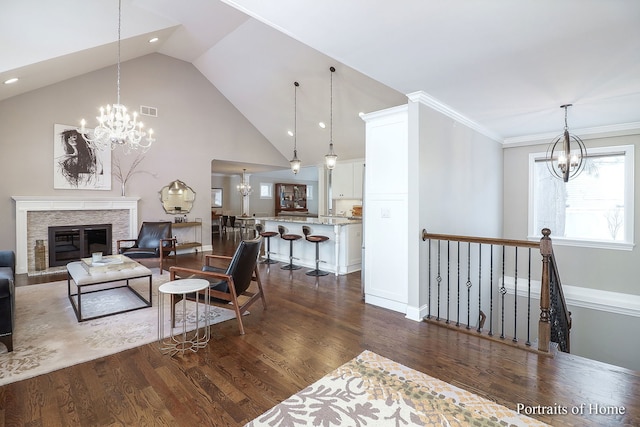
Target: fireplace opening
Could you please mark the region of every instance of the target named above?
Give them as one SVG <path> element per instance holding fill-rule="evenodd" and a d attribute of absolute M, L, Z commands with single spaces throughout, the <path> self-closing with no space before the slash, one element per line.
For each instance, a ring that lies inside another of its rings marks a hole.
<path fill-rule="evenodd" d="M 57 226 L 48 228 L 49 256 L 49 266 L 52 267 L 65 265 L 70 262 L 90 257 L 93 252 L 102 252 L 104 256 L 112 253 L 112 224 L 93 224 L 91 225 Z"/>

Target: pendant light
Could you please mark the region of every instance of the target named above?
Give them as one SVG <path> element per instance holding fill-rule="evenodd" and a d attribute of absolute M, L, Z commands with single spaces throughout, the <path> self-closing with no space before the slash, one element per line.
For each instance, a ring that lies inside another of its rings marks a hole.
<path fill-rule="evenodd" d="M 85 128 L 86 122 L 83 118 L 81 124 L 81 132 L 84 138 L 90 145 L 99 150 L 114 149 L 122 146 L 125 153 L 140 149 L 142 152 L 146 152 L 155 140 L 152 128 L 147 132 L 143 131 L 143 123 L 137 120 L 137 112 L 134 111 L 132 115 L 128 114 L 127 107 L 120 103 L 120 69 L 121 19 L 122 11 L 121 0 L 118 1 L 118 37 L 117 48 L 118 52 L 117 61 L 117 79 L 116 84 L 117 92 L 116 103 L 99 108 L 101 116 L 97 117 L 98 124 L 89 135 Z"/>
<path fill-rule="evenodd" d="M 290 161 L 291 168 L 294 174 L 296 174 L 300 171 L 301 161 L 297 157 L 297 88 L 299 87 L 299 83 L 296 81 L 294 84 L 294 152 L 293 157 Z"/>
<path fill-rule="evenodd" d="M 246 169 L 243 169 L 242 176 L 242 180 L 240 184 L 236 186 L 238 191 L 244 198 L 252 193 L 252 188 L 249 182 L 246 178 Z"/>
<path fill-rule="evenodd" d="M 553 140 L 548 147 L 546 159 L 548 168 L 552 175 L 563 180 L 564 182 L 568 182 L 570 178 L 575 178 L 581 173 L 585 166 L 587 153 L 584 142 L 577 136 L 569 133 L 567 122 L 567 109 L 573 104 L 566 104 L 561 106 L 565 111 L 565 123 L 564 132 Z"/>
<path fill-rule="evenodd" d="M 325 164 L 327 169 L 331 170 L 335 168 L 338 156 L 335 154 L 333 146 L 333 73 L 335 72 L 335 68 L 331 65 L 330 70 L 331 82 L 330 86 L 331 90 L 330 107 L 330 136 L 329 153 L 325 157 Z"/>

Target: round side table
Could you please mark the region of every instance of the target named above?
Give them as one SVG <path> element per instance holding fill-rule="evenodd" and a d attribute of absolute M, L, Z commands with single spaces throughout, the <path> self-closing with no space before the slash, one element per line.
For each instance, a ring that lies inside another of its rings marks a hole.
<path fill-rule="evenodd" d="M 210 340 L 209 319 L 210 313 L 209 292 L 204 292 L 204 316 L 201 316 L 199 303 L 187 300 L 186 295 L 205 290 L 209 287 L 209 281 L 202 279 L 182 279 L 168 282 L 159 286 L 159 300 L 158 305 L 159 309 L 158 340 L 161 352 L 172 356 L 178 353 L 183 353 L 188 350 L 195 352 L 200 348 L 204 348 Z M 165 296 L 182 295 L 182 300 L 175 305 L 176 309 L 175 314 L 177 321 L 171 318 L 171 296 L 168 308 L 165 305 Z M 195 329 L 187 331 L 189 314 L 186 310 L 188 301 L 189 305 L 195 304 L 195 318 L 191 325 L 195 324 Z M 169 309 L 169 323 L 165 326 L 165 313 Z M 171 325 L 175 322 L 175 326 Z"/>

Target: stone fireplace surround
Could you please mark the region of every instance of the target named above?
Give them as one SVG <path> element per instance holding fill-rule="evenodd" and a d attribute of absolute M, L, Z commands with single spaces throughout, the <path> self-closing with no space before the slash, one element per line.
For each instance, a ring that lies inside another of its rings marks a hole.
<path fill-rule="evenodd" d="M 36 239 L 47 240 L 47 230 L 49 225 L 70 225 L 87 223 L 112 223 L 113 229 L 112 241 L 114 246 L 117 239 L 135 238 L 138 227 L 138 197 L 98 197 L 12 196 L 16 207 L 16 274 L 34 273 L 33 248 Z"/>

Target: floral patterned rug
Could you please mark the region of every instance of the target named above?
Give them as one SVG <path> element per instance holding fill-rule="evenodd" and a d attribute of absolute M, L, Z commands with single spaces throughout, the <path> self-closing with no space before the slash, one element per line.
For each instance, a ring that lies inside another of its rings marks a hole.
<path fill-rule="evenodd" d="M 154 274 L 152 282 L 152 307 L 137 310 L 79 323 L 68 298 L 66 281 L 16 287 L 16 310 L 13 352 L 7 353 L 6 348 L 0 343 L 0 386 L 50 372 L 59 369 L 95 359 L 156 341 L 158 337 L 158 287 L 169 279 L 169 274 Z M 83 313 L 88 317 L 92 309 L 97 314 L 107 306 L 121 307 L 125 304 L 139 304 L 140 300 L 128 292 L 104 292 L 83 296 Z M 209 315 L 210 325 L 235 318 L 234 311 L 212 306 Z M 131 280 L 131 285 L 143 296 L 148 297 L 148 279 Z M 191 315 L 189 310 L 194 311 L 195 303 L 189 301 L 187 308 L 187 321 L 193 325 L 187 330 L 195 328 L 195 316 Z M 169 316 L 167 311 L 164 318 L 169 322 Z M 165 298 L 166 305 L 171 298 Z M 164 330 L 168 332 L 168 323 Z"/>
<path fill-rule="evenodd" d="M 435 426 L 542 426 L 547 425 L 469 392 L 399 364 L 369 351 L 365 351 L 358 356 L 303 390 L 277 405 L 245 426 L 249 427 L 306 426 Z"/>

